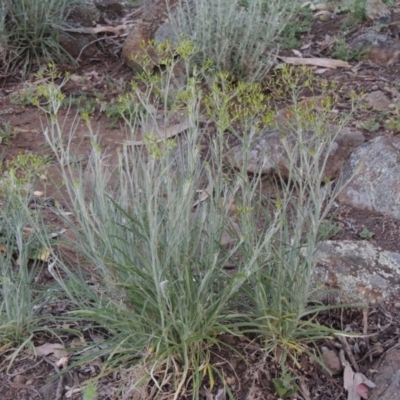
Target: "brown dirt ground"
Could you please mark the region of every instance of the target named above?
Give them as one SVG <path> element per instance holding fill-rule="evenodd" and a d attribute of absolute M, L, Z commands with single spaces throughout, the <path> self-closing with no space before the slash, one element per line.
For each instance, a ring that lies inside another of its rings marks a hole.
<path fill-rule="evenodd" d="M 0 355 L 0 399 L 5 400 L 40 399 L 49 400 L 67 398 L 65 394 L 58 397 L 57 390 L 76 385 L 99 373 L 100 362 L 74 369 L 63 375 L 62 382 L 55 376 L 57 370 L 50 358 L 38 358 L 25 354 L 19 354 L 11 368 L 7 371 L 9 351 Z M 264 359 L 259 342 L 250 338 L 239 339 L 227 336 L 224 340 L 244 355 L 245 362 L 234 353 L 216 349 L 213 361 L 218 364 L 226 379 L 231 385 L 236 399 L 256 399 L 277 400 L 271 381 L 277 374 L 277 368 L 272 359 Z M 0 80 L 0 125 L 9 122 L 18 134 L 7 144 L 2 142 L 0 150 L 6 161 L 23 152 L 31 152 L 43 155 L 51 154 L 45 143 L 42 132 L 47 120 L 34 107 L 13 104 L 11 99 L 24 85 L 12 76 Z M 377 334 L 370 340 L 353 338 L 349 343 L 359 349 L 359 354 L 355 355 L 361 371 L 373 380 L 384 354 L 397 345 L 400 334 L 400 314 L 398 299 L 387 299 L 382 305 L 370 307 L 368 311 L 368 332 Z M 400 62 L 388 66 L 375 64 L 366 60 L 360 63 L 352 62 L 358 68 L 327 70 L 322 77 L 338 82 L 342 88 L 337 105 L 339 112 L 349 111 L 348 98 L 351 91 L 360 94 L 370 91 L 374 85 L 390 95 L 395 87 L 397 91 L 400 73 Z M 387 250 L 400 252 L 400 221 L 368 210 L 360 210 L 341 205 L 334 218 L 341 228 L 335 239 L 360 239 L 360 233 L 364 227 L 374 234 L 370 242 Z M 110 53 L 101 60 L 88 60 L 81 66 L 72 70 L 74 74 L 87 77 L 84 85 L 76 81 L 70 81 L 63 89 L 65 94 L 74 96 L 84 94 L 89 98 L 95 98 L 100 91 L 109 102 L 118 94 L 110 88 L 109 82 L 129 82 L 132 72 Z M 290 364 L 288 368 L 302 377 L 297 383 L 301 389 L 300 394 L 291 399 L 345 400 L 348 396 L 343 388 L 342 375 L 331 377 L 304 355 L 301 359 L 301 371 Z M 325 45 L 329 38 L 341 37 L 345 15 L 337 15 L 330 22 L 315 21 L 310 32 L 302 36 L 298 48 L 309 45 L 303 52 L 303 56 L 323 57 L 331 55 L 331 46 Z M 101 144 L 113 158 L 127 135 L 121 126 L 112 127 L 103 112 L 96 111 L 92 115 L 93 130 L 99 134 Z M 362 332 L 364 324 L 362 310 L 348 310 L 325 313 L 318 318 L 323 323 L 352 332 Z M 73 142 L 78 153 L 84 155 L 90 151 L 90 141 L 85 123 L 78 123 Z M 111 389 L 117 386 L 120 377 L 117 373 L 114 377 L 107 376 L 101 380 L 99 399 L 118 399 Z M 366 121 L 373 116 L 380 120 L 382 112 L 360 109 L 349 123 L 355 125 L 360 121 Z M 66 133 L 74 122 L 75 113 L 62 110 L 59 116 L 64 123 Z M 394 135 L 398 132 L 388 132 L 381 126 L 374 132 L 363 131 L 367 139 L 380 135 Z M 49 184 L 36 189 L 46 190 L 45 198 L 55 197 L 55 185 Z M 35 340 L 36 345 L 45 343 L 48 338 L 39 335 Z M 366 29 L 366 24 L 354 28 L 351 34 L 359 33 Z M 202 394 L 203 399 L 218 399 L 204 390 Z M 42 273 L 41 281 L 51 283 L 51 278 Z M 81 393 L 74 393 L 69 398 L 76 399 L 81 398 Z M 33 76 L 28 80 L 32 86 L 36 81 Z M 58 305 L 58 312 L 64 312 L 63 305 Z M 326 342 L 326 346 L 333 349 L 333 342 Z M 281 54 L 292 55 L 291 51 L 285 50 Z M 56 377 L 52 382 L 49 377 Z"/>

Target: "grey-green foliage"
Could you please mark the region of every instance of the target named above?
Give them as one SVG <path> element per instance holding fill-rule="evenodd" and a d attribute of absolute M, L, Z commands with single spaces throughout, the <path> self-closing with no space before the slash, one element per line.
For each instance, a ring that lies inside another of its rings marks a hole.
<path fill-rule="evenodd" d="M 41 90 L 49 101 L 49 126 L 44 133 L 59 165 L 72 215 L 56 209 L 72 231 L 64 243 L 80 253 L 79 259 L 90 268 L 90 277 L 74 265 L 70 267 L 62 258 L 62 252 L 55 251 L 49 270 L 73 302 L 72 320 L 103 327 L 106 339 L 97 353 L 89 352 L 83 362 L 100 354 L 107 355 L 107 365 L 113 367 L 135 364 L 137 374 L 125 388 L 121 399 L 132 398 L 132 391 L 142 384 L 160 389 L 168 385 L 178 400 L 189 382 L 195 400 L 200 398 L 199 390 L 204 376 L 213 382 L 216 366 L 211 363 L 211 346 L 219 343 L 219 333 L 240 334 L 248 329 L 262 336 L 266 353 L 273 353 L 282 364 L 284 389 L 291 391 L 291 377 L 284 368 L 288 356 L 296 363 L 298 355 L 309 351 L 308 343 L 328 336 L 333 330 L 321 326 L 311 318 L 325 307 L 308 304 L 313 289 L 311 279 L 316 263 L 315 254 L 321 230 L 321 221 L 325 220 L 340 188 L 340 181 L 328 192 L 328 182 L 323 186 L 325 166 L 337 132 L 327 133 L 323 111 L 314 116 L 294 106 L 298 120 L 289 136 L 281 138 L 288 157 L 289 181 L 282 179 L 278 197 L 263 196 L 261 174 L 247 175 L 251 139 L 259 132 L 260 121 L 256 112 L 249 114 L 239 108 L 232 114 L 224 88 L 235 89 L 225 81 L 227 74 L 220 74 L 218 84 L 211 87 L 211 96 L 205 99 L 195 70 L 194 75 L 176 96 L 185 106 L 184 117 L 188 127 L 179 139 L 162 139 L 169 125 L 159 127 L 154 109 L 152 92 L 146 92 L 133 82 L 132 89 L 145 112 L 138 113 L 132 108 L 133 118 L 125 117 L 128 128 L 135 134 L 136 126 L 157 132 L 145 136 L 140 147 L 135 140 L 125 143 L 120 153 L 118 166 L 112 169 L 93 134 L 93 150 L 85 169 L 64 161 L 71 159 L 74 132 L 64 133 L 56 117 L 62 101 L 53 83 L 50 90 Z M 243 141 L 243 165 L 228 173 L 222 157 L 226 149 L 227 130 L 236 131 L 230 124 L 235 116 L 244 120 L 242 134 L 236 138 Z M 202 103 L 206 105 L 209 117 L 215 121 L 216 131 L 207 147 L 207 158 L 200 153 L 199 144 L 207 132 L 198 122 Z M 292 93 L 294 104 L 298 96 L 298 84 L 305 79 L 293 77 L 290 70 L 282 69 L 282 87 Z M 262 85 L 248 84 L 248 91 L 239 84 L 235 92 L 257 103 L 265 99 L 255 90 Z M 306 135 L 311 123 L 316 134 L 310 139 Z M 173 73 L 173 69 L 166 68 L 165 74 Z M 154 81 L 146 83 L 154 89 Z M 146 385 L 151 379 L 155 385 Z M 168 97 L 164 95 L 164 108 Z"/>
<path fill-rule="evenodd" d="M 217 70 L 229 72 L 236 79 L 252 81 L 258 81 L 262 79 L 275 61 L 278 49 L 277 38 L 284 28 L 293 12 L 296 2 L 291 0 L 240 0 L 178 0 L 178 4 L 175 10 L 170 12 L 170 19 L 184 38 L 194 42 L 199 49 L 197 61 L 203 66 L 210 59 Z"/>
<path fill-rule="evenodd" d="M 33 63 L 42 61 L 47 62 L 52 61 L 57 62 L 64 61 L 70 58 L 67 53 L 63 50 L 59 44 L 59 38 L 62 26 L 68 14 L 68 8 L 74 4 L 77 0 L 1 0 L 0 7 L 0 53 L 2 57 L 0 59 L 0 69 L 7 71 L 12 70 L 18 67 L 22 67 L 24 74 L 28 71 Z"/>
<path fill-rule="evenodd" d="M 1 180 L 0 188 L 1 209 L 0 214 L 0 346 L 9 342 L 15 344 L 27 339 L 38 327 L 38 322 L 43 304 L 43 298 L 35 282 L 40 265 L 37 255 L 40 250 L 40 242 L 37 234 L 31 227 L 31 218 L 28 206 L 31 196 L 26 188 L 29 182 L 20 182 L 11 170 L 8 175 Z"/>
<path fill-rule="evenodd" d="M 212 375 L 209 346 L 218 342 L 218 333 L 232 331 L 240 318 L 234 305 L 236 298 L 247 278 L 262 266 L 269 257 L 268 247 L 276 228 L 276 219 L 258 227 L 260 204 L 255 190 L 260 184 L 260 176 L 251 180 L 244 171 L 233 183 L 225 177 L 219 156 L 222 152 L 221 143 L 210 144 L 209 162 L 203 161 L 198 146 L 199 139 L 204 133 L 198 125 L 198 82 L 189 82 L 184 96 L 187 102 L 189 125 L 188 133 L 182 136 L 180 152 L 174 141 L 162 140 L 157 142 L 154 136 L 145 137 L 143 148 L 126 145 L 120 154 L 120 163 L 113 173 L 107 170 L 105 157 L 93 138 L 94 148 L 86 169 L 75 171 L 70 164 L 65 164 L 64 160 L 69 159 L 71 150 L 68 143 L 59 148 L 58 144 L 65 135 L 59 128 L 55 117 L 45 136 L 59 163 L 74 217 L 64 216 L 76 238 L 72 245 L 95 270 L 93 276 L 98 286 L 95 292 L 76 272 L 76 267 L 70 270 L 55 253 L 55 262 L 48 268 L 70 296 L 78 309 L 73 319 L 92 320 L 109 331 L 110 339 L 103 352 L 109 355 L 108 363 L 143 363 L 149 373 L 157 386 L 162 387 L 164 381 L 173 382 L 175 399 L 179 398 L 189 380 L 197 394 L 203 377 L 204 367 Z M 138 118 L 150 118 L 154 124 L 148 97 L 137 89 L 136 94 L 149 109 Z M 234 221 L 230 215 L 229 206 L 231 198 L 237 198 L 241 205 Z M 236 274 L 230 274 L 224 268 L 226 264 L 236 265 Z M 221 245 L 227 235 L 231 237 L 231 248 Z M 241 249 L 250 244 L 251 250 L 238 259 Z M 62 268 L 68 278 L 62 278 L 58 273 Z M 149 121 L 137 121 L 143 126 L 149 126 Z M 202 193 L 205 201 L 198 201 Z M 174 380 L 167 378 L 173 372 Z"/>

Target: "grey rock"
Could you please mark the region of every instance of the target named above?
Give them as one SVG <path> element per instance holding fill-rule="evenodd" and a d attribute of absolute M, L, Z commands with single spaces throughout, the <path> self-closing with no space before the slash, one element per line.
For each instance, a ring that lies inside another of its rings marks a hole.
<path fill-rule="evenodd" d="M 400 137 L 378 137 L 357 148 L 352 154 L 343 167 L 343 174 L 345 181 L 352 179 L 339 195 L 338 200 L 343 203 L 353 206 L 357 208 L 368 209 L 380 212 L 396 218 L 400 218 Z"/>
<path fill-rule="evenodd" d="M 365 3 L 365 13 L 366 17 L 368 20 L 377 22 L 382 23 L 388 23 L 390 20 L 390 15 L 391 15 L 390 11 L 386 5 L 384 4 L 382 0 L 366 0 Z"/>
<path fill-rule="evenodd" d="M 394 400 L 399 398 L 400 386 L 400 350 L 394 347 L 385 354 L 383 362 L 379 363 L 380 367 L 374 380 L 376 387 L 373 391 L 370 400 Z"/>
<path fill-rule="evenodd" d="M 357 50 L 359 51 L 363 49 L 368 48 L 372 46 L 392 46 L 395 42 L 393 39 L 386 35 L 378 33 L 372 30 L 370 30 L 354 38 L 350 44 L 353 50 Z"/>
<path fill-rule="evenodd" d="M 40 388 L 39 392 L 41 395 L 43 399 L 55 399 L 58 385 L 58 380 L 54 380 L 46 384 Z"/>
<path fill-rule="evenodd" d="M 154 38 L 156 44 L 160 44 L 170 40 L 172 46 L 177 44 L 179 40 L 179 36 L 177 32 L 175 27 L 168 21 L 165 21 L 157 30 L 155 33 Z"/>
<path fill-rule="evenodd" d="M 316 258 L 318 265 L 314 272 L 313 280 L 315 285 L 318 287 L 322 285 L 326 289 L 334 289 L 339 291 L 341 298 L 344 302 L 360 302 L 365 304 L 372 302 L 379 302 L 383 300 L 387 297 L 399 293 L 400 287 L 400 254 L 394 252 L 386 251 L 374 246 L 369 241 L 355 241 L 346 240 L 342 241 L 324 241 L 319 244 L 316 254 Z"/>
<path fill-rule="evenodd" d="M 391 100 L 381 91 L 380 90 L 376 90 L 376 91 L 371 92 L 363 99 L 374 109 L 380 111 L 384 110 L 388 110 L 389 107 L 391 103 Z"/>
<path fill-rule="evenodd" d="M 334 350 L 322 349 L 323 353 L 322 354 L 322 359 L 325 365 L 333 375 L 337 375 L 341 373 L 343 371 L 343 367 L 341 363 L 338 355 L 336 351 Z"/>
<path fill-rule="evenodd" d="M 367 58 L 375 63 L 391 65 L 397 61 L 400 56 L 400 41 L 397 39 L 393 39 L 386 35 L 380 34 L 372 30 L 370 30 L 356 37 L 351 41 L 350 46 L 351 49 L 360 53 L 365 58 Z"/>
<path fill-rule="evenodd" d="M 271 129 L 257 134 L 252 138 L 249 147 L 247 158 L 247 172 L 251 173 L 272 174 L 278 174 L 285 179 L 287 178 L 289 173 L 288 168 L 289 163 L 286 149 L 283 143 L 283 136 L 284 134 L 289 148 L 294 148 L 296 141 L 295 137 L 291 134 L 286 135 L 280 131 L 275 129 Z M 333 143 L 324 173 L 324 178 L 333 179 L 338 176 L 345 161 L 356 147 L 363 143 L 365 137 L 359 132 L 351 132 L 338 135 Z M 245 153 L 243 142 L 237 139 L 227 150 L 225 156 L 225 162 L 230 165 L 236 168 L 241 168 L 243 165 Z M 310 140 L 315 133 L 306 131 L 303 135 L 303 140 Z"/>

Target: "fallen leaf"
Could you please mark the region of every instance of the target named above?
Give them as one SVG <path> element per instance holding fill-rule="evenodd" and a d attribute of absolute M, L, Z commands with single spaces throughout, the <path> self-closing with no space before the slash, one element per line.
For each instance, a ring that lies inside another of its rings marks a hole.
<path fill-rule="evenodd" d="M 344 370 L 343 380 L 343 384 L 344 388 L 348 391 L 353 387 L 354 377 L 354 373 L 349 363 L 346 363 Z"/>
<path fill-rule="evenodd" d="M 120 25 L 116 26 L 109 26 L 93 27 L 71 28 L 62 28 L 63 31 L 68 32 L 84 34 L 88 34 L 92 35 L 100 33 L 108 32 L 112 32 L 115 36 L 119 36 L 125 33 L 125 31 L 129 29 L 129 27 L 125 25 Z"/>
<path fill-rule="evenodd" d="M 215 396 L 215 400 L 225 400 L 226 398 L 226 393 L 224 388 L 220 388 Z"/>
<path fill-rule="evenodd" d="M 310 48 L 312 44 L 312 42 L 310 42 L 306 44 L 301 47 L 300 50 L 305 50 Z"/>
<path fill-rule="evenodd" d="M 309 65 L 323 67 L 336 69 L 338 67 L 350 68 L 352 66 L 348 62 L 341 60 L 332 59 L 324 58 L 306 58 L 286 57 L 277 57 L 284 62 L 289 64 L 298 65 Z"/>
<path fill-rule="evenodd" d="M 193 203 L 193 207 L 195 207 L 206 200 L 210 195 L 213 189 L 212 184 L 209 184 L 206 189 L 200 191 L 201 193 L 201 194 L 200 198 Z"/>
<path fill-rule="evenodd" d="M 81 393 L 82 389 L 83 388 L 79 388 L 71 387 L 73 388 L 67 387 L 66 388 L 67 390 L 65 394 L 65 398 L 68 398 L 66 399 L 72 398 L 75 394 L 80 393 Z"/>
<path fill-rule="evenodd" d="M 155 141 L 158 143 L 166 139 L 172 138 L 173 137 L 186 130 L 190 127 L 189 121 L 185 121 L 185 122 L 168 127 L 164 132 L 162 136 L 158 139 Z M 142 146 L 144 143 L 143 139 L 139 141 L 126 141 L 125 144 L 135 146 Z M 154 134 L 154 132 L 150 132 L 150 134 Z"/>
<path fill-rule="evenodd" d="M 52 354 L 55 358 L 60 359 L 64 357 L 68 356 L 68 353 L 62 345 L 57 343 L 46 343 L 42 345 L 37 347 L 36 346 L 34 351 L 36 355 L 37 356 L 47 356 Z"/>
<path fill-rule="evenodd" d="M 314 71 L 314 73 L 320 75 L 324 73 L 329 69 L 327 68 L 318 68 L 318 69 Z"/>
<path fill-rule="evenodd" d="M 61 369 L 63 369 L 67 367 L 69 363 L 69 357 L 62 357 L 56 362 L 56 366 Z"/>

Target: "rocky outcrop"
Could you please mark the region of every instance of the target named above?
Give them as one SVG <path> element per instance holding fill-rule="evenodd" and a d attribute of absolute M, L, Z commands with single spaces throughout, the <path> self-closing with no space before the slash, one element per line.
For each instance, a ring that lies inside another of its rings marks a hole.
<path fill-rule="evenodd" d="M 368 20 L 380 23 L 385 23 L 389 22 L 391 13 L 387 6 L 384 4 L 382 0 L 366 0 L 365 3 L 365 15 Z"/>
<path fill-rule="evenodd" d="M 379 248 L 375 247 L 368 241 L 346 241 L 325 241 L 320 243 L 316 255 L 318 266 L 314 272 L 314 280 L 317 287 L 322 285 L 326 289 L 330 289 L 337 290 L 342 302 L 359 302 L 367 304 L 373 302 L 379 302 L 388 297 L 400 293 L 400 254 L 395 252 L 385 251 Z"/>
<path fill-rule="evenodd" d="M 382 136 L 374 139 L 355 150 L 343 168 L 343 175 L 345 180 L 350 180 L 350 182 L 339 195 L 339 201 L 357 208 L 368 209 L 380 212 L 395 218 L 400 218 L 400 137 L 388 137 Z"/>
<path fill-rule="evenodd" d="M 286 148 L 282 141 L 284 133 L 279 130 L 273 129 L 256 134 L 250 141 L 246 168 L 249 173 L 274 174 L 278 174 L 284 179 L 288 178 L 288 168 L 289 162 Z M 354 149 L 364 142 L 364 136 L 359 132 L 349 132 L 338 135 L 333 143 L 323 176 L 331 180 L 338 176 L 344 163 Z M 230 147 L 225 156 L 225 162 L 233 167 L 241 169 L 244 161 L 243 156 L 245 153 L 243 146 L 243 141 L 237 139 Z M 295 136 L 291 135 L 285 135 L 285 139 L 289 148 L 294 148 L 296 141 Z M 315 133 L 306 131 L 303 135 L 303 140 L 309 140 Z"/>
<path fill-rule="evenodd" d="M 387 65 L 391 65 L 398 61 L 400 57 L 400 41 L 383 34 L 378 33 L 372 30 L 370 30 L 356 37 L 351 41 L 350 46 L 351 50 L 360 54 L 363 58 L 367 58 L 377 64 Z"/>

